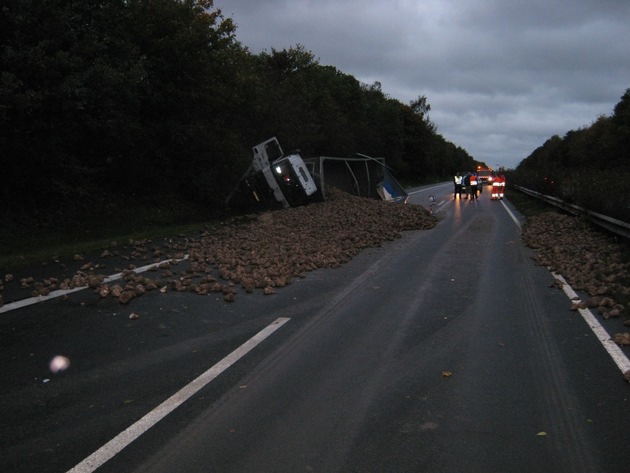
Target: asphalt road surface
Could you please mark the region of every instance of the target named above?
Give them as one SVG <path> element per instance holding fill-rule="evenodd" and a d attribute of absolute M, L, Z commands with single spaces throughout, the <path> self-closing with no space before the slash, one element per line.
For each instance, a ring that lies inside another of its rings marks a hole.
<path fill-rule="evenodd" d="M 478 201 L 453 200 L 450 184 L 414 190 L 410 200 L 432 208 L 442 221 L 432 230 L 408 232 L 399 240 L 365 251 L 341 268 L 315 271 L 271 296 L 240 294 L 232 304 L 221 298 L 184 293 L 148 293 L 124 307 L 86 291 L 0 313 L 0 360 L 3 375 L 0 393 L 0 467 L 3 472 L 217 472 L 222 473 L 375 472 L 556 472 L 618 472 L 630 470 L 630 385 L 622 380 L 620 369 L 581 315 L 568 310 L 571 302 L 563 291 L 548 286 L 554 277 L 544 268 L 535 266 L 519 235 L 522 219 L 508 201 L 491 201 L 487 187 Z M 68 357 L 68 368 L 52 374 L 48 363 L 56 354 Z"/>

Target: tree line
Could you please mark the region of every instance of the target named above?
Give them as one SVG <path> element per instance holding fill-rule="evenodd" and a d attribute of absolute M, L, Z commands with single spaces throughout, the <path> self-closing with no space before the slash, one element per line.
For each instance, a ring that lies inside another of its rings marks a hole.
<path fill-rule="evenodd" d="M 614 108 L 612 115 L 601 115 L 589 126 L 567 132 L 564 137 L 554 135 L 522 161 L 510 177 L 512 182 L 561 199 L 630 223 L 630 89 L 627 89 Z"/>
<path fill-rule="evenodd" d="M 463 149 L 443 139 L 429 118 L 430 105 L 424 95 L 407 105 L 386 95 L 379 83 L 365 84 L 332 66 L 322 64 L 303 45 L 253 54 L 237 40 L 235 24 L 208 0 L 13 0 L 0 7 L 0 141 L 3 183 L 0 189 L 3 225 L 19 220 L 70 219 L 102 212 L 103 208 L 134 198 L 154 204 L 171 195 L 211 211 L 218 210 L 251 161 L 251 145 L 276 135 L 286 151 L 299 148 L 304 156 L 351 156 L 358 152 L 387 159 L 395 174 L 411 184 L 449 177 L 454 170 L 471 169 L 475 160 Z"/>

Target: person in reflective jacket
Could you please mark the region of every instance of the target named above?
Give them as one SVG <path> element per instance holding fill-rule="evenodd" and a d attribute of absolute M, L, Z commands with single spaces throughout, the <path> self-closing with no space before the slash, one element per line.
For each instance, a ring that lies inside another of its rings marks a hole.
<path fill-rule="evenodd" d="M 477 187 L 478 181 L 478 177 L 476 172 L 473 172 L 470 177 L 470 196 L 471 200 L 473 199 L 477 199 L 477 191 L 478 191 Z"/>
<path fill-rule="evenodd" d="M 498 198 L 502 200 L 504 196 L 504 192 L 506 180 L 506 179 L 503 173 L 499 175 L 500 183 L 498 195 Z"/>
<path fill-rule="evenodd" d="M 454 177 L 454 183 L 455 187 L 454 194 L 454 200 L 458 194 L 461 200 L 462 187 L 463 177 L 459 175 L 461 173 L 457 172 Z"/>
<path fill-rule="evenodd" d="M 499 192 L 501 188 L 500 176 L 496 176 L 492 184 L 492 187 L 491 200 L 497 200 L 499 197 Z"/>

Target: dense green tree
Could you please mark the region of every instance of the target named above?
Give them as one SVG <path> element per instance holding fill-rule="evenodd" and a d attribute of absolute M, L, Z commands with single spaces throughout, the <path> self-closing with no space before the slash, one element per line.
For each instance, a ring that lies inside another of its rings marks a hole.
<path fill-rule="evenodd" d="M 13 0 L 0 8 L 0 145 L 3 151 L 3 182 L 0 198 L 7 210 L 0 215 L 4 222 L 30 214 L 34 220 L 75 220 L 132 199 L 164 201 L 174 197 L 218 209 L 251 161 L 251 145 L 275 135 L 287 151 L 300 147 L 304 155 L 352 156 L 359 153 L 386 158 L 389 166 L 409 184 L 445 177 L 453 170 L 469 167 L 473 159 L 463 150 L 443 139 L 429 118 L 430 105 L 424 95 L 407 105 L 386 95 L 378 82 L 368 85 L 332 66 L 323 65 L 302 45 L 253 55 L 236 40 L 236 28 L 209 0 Z"/>
<path fill-rule="evenodd" d="M 420 96 L 409 104 L 411 109 L 425 124 L 428 130 L 432 132 L 435 132 L 437 128 L 431 121 L 429 117 L 429 112 L 431 109 L 431 107 L 426 96 Z"/>
<path fill-rule="evenodd" d="M 140 0 L 78 1 L 56 0 L 17 0 L 2 8 L 2 24 L 9 26 L 4 32 L 1 54 L 0 113 L 2 128 L 1 145 L 9 157 L 5 172 L 13 178 L 3 191 L 8 194 L 21 193 L 30 186 L 28 194 L 39 200 L 79 198 L 96 186 L 146 189 L 165 182 L 179 184 L 203 171 L 209 156 L 221 156 L 219 144 L 228 131 L 230 111 L 234 104 L 228 92 L 236 82 L 234 26 L 217 11 L 211 11 L 211 1 Z"/>
<path fill-rule="evenodd" d="M 630 89 L 627 89 L 621 99 L 619 103 L 615 106 L 612 118 L 612 122 L 614 129 L 614 148 L 613 152 L 614 156 L 611 160 L 615 167 L 621 167 L 626 166 L 629 160 L 630 148 Z"/>
<path fill-rule="evenodd" d="M 630 209 L 624 196 L 630 195 L 629 147 L 630 143 L 630 90 L 628 88 L 615 108 L 612 117 L 600 116 L 590 126 L 567 132 L 564 137 L 553 136 L 522 161 L 511 177 L 511 181 L 529 188 L 553 195 L 595 211 L 627 221 Z M 610 195 L 618 196 L 611 200 Z M 601 192 L 605 188 L 608 192 Z"/>

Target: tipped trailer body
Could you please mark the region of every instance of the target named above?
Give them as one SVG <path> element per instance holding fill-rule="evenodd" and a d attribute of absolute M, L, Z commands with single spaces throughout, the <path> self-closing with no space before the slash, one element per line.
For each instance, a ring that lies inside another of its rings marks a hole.
<path fill-rule="evenodd" d="M 228 204 L 232 202 L 250 207 L 268 208 L 287 208 L 306 204 L 313 201 L 326 200 L 326 186 L 334 187 L 353 195 L 393 202 L 406 203 L 408 194 L 392 175 L 383 158 L 374 158 L 359 154 L 352 158 L 320 157 L 303 159 L 298 151 L 285 156 L 275 136 L 253 147 L 253 159 L 248 169 L 226 201 Z"/>
<path fill-rule="evenodd" d="M 311 169 L 324 199 L 326 197 L 326 186 L 334 187 L 356 196 L 380 199 L 390 202 L 405 203 L 408 199 L 409 195 L 393 176 L 386 164 L 384 158 L 374 158 L 358 153 L 356 158 L 322 157 L 304 159 L 307 165 Z"/>

